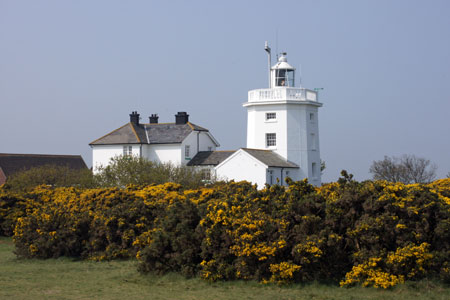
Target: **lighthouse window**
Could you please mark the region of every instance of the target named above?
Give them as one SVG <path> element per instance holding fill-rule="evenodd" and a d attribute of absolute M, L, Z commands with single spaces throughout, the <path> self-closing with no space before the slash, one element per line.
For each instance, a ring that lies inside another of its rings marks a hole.
<path fill-rule="evenodd" d="M 276 113 L 266 113 L 266 119 L 267 121 L 271 120 L 275 120 L 276 118 Z"/>
<path fill-rule="evenodd" d="M 281 69 L 277 69 L 276 72 L 276 86 L 286 86 L 293 87 L 294 85 L 294 70 Z"/>
<path fill-rule="evenodd" d="M 266 147 L 276 146 L 276 133 L 266 133 Z"/>

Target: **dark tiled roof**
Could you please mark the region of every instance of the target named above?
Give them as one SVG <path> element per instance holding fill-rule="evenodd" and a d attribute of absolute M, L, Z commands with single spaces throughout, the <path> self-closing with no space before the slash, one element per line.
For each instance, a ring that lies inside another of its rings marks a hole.
<path fill-rule="evenodd" d="M 180 143 L 193 131 L 207 131 L 209 130 L 189 122 L 188 123 L 179 125 L 172 123 L 144 124 L 136 125 L 132 123 L 128 123 L 106 135 L 90 143 L 90 145 L 101 145 L 124 144 L 163 144 Z"/>
<path fill-rule="evenodd" d="M 87 167 L 83 159 L 80 155 L 53 155 L 31 154 L 4 154 L 0 153 L 0 167 L 3 171 L 6 176 L 7 177 L 15 173 L 32 168 L 46 165 L 50 165 L 67 166 L 72 169 L 83 169 L 87 168 Z"/>
<path fill-rule="evenodd" d="M 266 165 L 270 167 L 292 168 L 298 168 L 298 165 L 295 164 L 285 160 L 283 157 L 272 151 L 268 150 L 242 148 L 242 150 L 243 150 L 257 159 Z"/>
<path fill-rule="evenodd" d="M 213 165 L 218 165 L 230 156 L 235 152 L 235 150 L 232 150 L 228 151 L 202 151 L 197 153 L 187 165 L 190 166 Z"/>
<path fill-rule="evenodd" d="M 128 123 L 123 126 L 98 139 L 92 142 L 90 145 L 100 145 L 121 144 L 136 144 L 140 143 L 134 127 L 131 123 Z"/>

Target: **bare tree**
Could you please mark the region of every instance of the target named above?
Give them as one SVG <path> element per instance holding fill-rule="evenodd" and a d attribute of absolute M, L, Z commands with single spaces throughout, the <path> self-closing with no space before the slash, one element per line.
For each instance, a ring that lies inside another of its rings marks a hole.
<path fill-rule="evenodd" d="M 400 157 L 391 157 L 385 156 L 383 160 L 373 162 L 369 170 L 373 175 L 373 179 L 378 180 L 385 180 L 393 182 L 402 182 L 407 184 L 412 183 L 428 183 L 435 179 L 437 166 L 429 161 L 430 160 L 412 155 L 405 154 Z"/>

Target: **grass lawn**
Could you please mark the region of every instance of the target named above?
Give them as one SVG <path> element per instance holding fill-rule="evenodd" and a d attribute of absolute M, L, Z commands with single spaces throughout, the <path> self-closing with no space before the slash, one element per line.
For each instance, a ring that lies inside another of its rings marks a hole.
<path fill-rule="evenodd" d="M 142 275 L 136 272 L 136 261 L 91 262 L 87 261 L 76 261 L 65 258 L 46 260 L 34 260 L 17 259 L 13 253 L 14 247 L 11 238 L 0 238 L 0 299 L 176 299 L 329 299 L 430 299 L 450 299 L 450 287 L 430 281 L 425 281 L 405 284 L 389 290 L 356 287 L 352 288 L 343 288 L 320 284 L 294 285 L 286 287 L 279 287 L 275 285 L 264 285 L 254 282 L 223 282 L 211 284 L 199 279 L 186 279 L 175 274 L 170 274 L 165 276 L 147 275 Z"/>

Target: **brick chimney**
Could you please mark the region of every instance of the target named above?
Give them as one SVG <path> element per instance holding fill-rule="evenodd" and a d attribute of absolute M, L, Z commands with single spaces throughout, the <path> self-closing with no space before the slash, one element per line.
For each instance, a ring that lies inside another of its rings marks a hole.
<path fill-rule="evenodd" d="M 158 124 L 158 120 L 159 116 L 156 114 L 151 114 L 151 116 L 149 118 L 150 124 Z"/>
<path fill-rule="evenodd" d="M 185 112 L 178 112 L 178 113 L 175 117 L 176 124 L 179 125 L 186 124 L 189 120 L 189 115 Z"/>
<path fill-rule="evenodd" d="M 136 112 L 138 111 L 134 111 L 129 115 L 130 117 L 130 122 L 136 125 L 139 125 L 139 116 L 141 115 Z"/>

